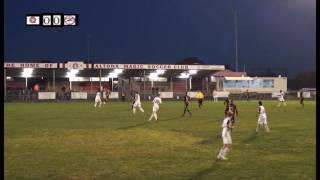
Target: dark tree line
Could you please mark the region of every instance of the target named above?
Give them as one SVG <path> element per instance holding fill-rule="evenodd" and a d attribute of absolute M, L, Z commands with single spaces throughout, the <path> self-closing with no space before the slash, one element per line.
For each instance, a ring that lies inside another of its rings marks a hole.
<path fill-rule="evenodd" d="M 298 74 L 296 77 L 288 79 L 288 89 L 297 90 L 298 90 L 302 88 L 316 88 L 316 70 L 311 70 L 309 71 L 303 72 Z"/>

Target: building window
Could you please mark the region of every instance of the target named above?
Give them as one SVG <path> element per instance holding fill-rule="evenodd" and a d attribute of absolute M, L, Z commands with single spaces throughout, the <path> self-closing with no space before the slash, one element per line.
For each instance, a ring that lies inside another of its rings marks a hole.
<path fill-rule="evenodd" d="M 226 88 L 273 88 L 274 86 L 274 80 L 267 80 L 257 79 L 255 80 L 224 80 L 223 83 L 223 87 Z"/>

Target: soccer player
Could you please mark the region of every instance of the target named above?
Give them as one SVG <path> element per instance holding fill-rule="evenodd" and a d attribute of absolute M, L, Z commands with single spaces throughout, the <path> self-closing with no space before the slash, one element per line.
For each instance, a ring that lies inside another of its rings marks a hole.
<path fill-rule="evenodd" d="M 133 108 L 135 101 L 135 96 L 136 92 L 134 90 L 132 93 L 131 91 L 131 96 L 133 100 L 131 106 L 132 111 L 133 109 Z M 133 95 L 132 96 L 132 94 L 133 94 Z"/>
<path fill-rule="evenodd" d="M 141 112 L 144 112 L 143 108 L 141 106 L 140 96 L 138 92 L 135 92 L 135 97 L 132 108 L 133 112 L 134 115 L 136 112 L 136 108 L 138 107 Z"/>
<path fill-rule="evenodd" d="M 196 96 L 196 97 L 198 100 L 198 106 L 200 109 L 203 104 L 204 94 L 200 91 L 199 91 Z"/>
<path fill-rule="evenodd" d="M 214 102 L 218 102 L 218 94 L 216 90 L 217 89 L 214 89 L 213 94 Z"/>
<path fill-rule="evenodd" d="M 109 97 L 111 92 L 110 91 L 109 89 L 106 89 L 106 101 L 109 101 Z"/>
<path fill-rule="evenodd" d="M 298 92 L 300 93 L 300 103 L 302 106 L 303 108 L 304 106 L 304 101 L 303 103 L 304 100 L 303 91 Z"/>
<path fill-rule="evenodd" d="M 225 98 L 224 105 L 228 105 L 230 101 L 230 100 L 229 96 L 226 100 Z"/>
<path fill-rule="evenodd" d="M 153 108 L 152 113 L 148 121 L 151 121 L 154 116 L 155 120 L 157 120 L 157 111 L 159 110 L 159 106 L 162 102 L 162 101 L 158 94 L 157 95 L 154 99 L 153 102 Z"/>
<path fill-rule="evenodd" d="M 102 98 L 103 104 L 106 104 L 107 100 L 106 90 L 107 92 L 106 88 L 105 90 L 103 90 L 102 94 Z"/>
<path fill-rule="evenodd" d="M 101 98 L 101 94 L 102 93 L 98 92 L 96 94 L 94 107 L 95 107 L 99 104 L 100 109 L 101 107 L 101 103 L 102 105 Z"/>
<path fill-rule="evenodd" d="M 284 93 L 281 89 L 280 91 L 279 100 L 278 98 L 279 101 L 278 106 L 279 108 L 282 103 L 285 107 L 286 105 L 286 103 L 284 97 L 285 94 Z"/>
<path fill-rule="evenodd" d="M 228 112 L 232 113 L 231 114 L 231 120 L 232 126 L 234 125 L 235 121 L 235 116 L 238 116 L 238 112 L 237 108 L 232 99 L 231 98 L 229 104 L 228 108 Z"/>
<path fill-rule="evenodd" d="M 190 117 L 191 115 L 192 117 L 192 114 L 189 109 L 188 107 L 191 99 L 188 95 L 186 91 L 184 98 L 184 111 L 182 117 L 184 117 L 185 113 L 188 112 Z"/>
<path fill-rule="evenodd" d="M 226 117 L 229 110 L 230 99 L 228 98 L 224 101 L 225 109 L 225 117 Z"/>
<path fill-rule="evenodd" d="M 250 96 L 248 88 L 246 92 L 246 98 L 248 102 L 250 100 Z"/>
<path fill-rule="evenodd" d="M 267 120 L 266 111 L 260 100 L 259 102 L 258 112 L 259 114 L 258 121 L 256 129 L 256 132 L 258 132 L 261 127 L 262 129 L 263 125 L 268 133 L 270 131 L 268 126 L 267 124 Z"/>
<path fill-rule="evenodd" d="M 227 160 L 226 156 L 227 154 L 227 153 L 231 147 L 232 142 L 231 135 L 231 129 L 233 128 L 231 120 L 232 113 L 230 112 L 228 112 L 226 117 L 224 119 L 222 125 L 222 133 L 223 147 L 221 148 L 217 157 L 217 159 Z"/>

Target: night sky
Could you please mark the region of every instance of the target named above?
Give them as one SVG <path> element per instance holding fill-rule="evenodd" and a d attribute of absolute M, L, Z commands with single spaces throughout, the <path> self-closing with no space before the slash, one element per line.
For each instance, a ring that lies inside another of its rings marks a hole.
<path fill-rule="evenodd" d="M 88 60 L 88 39 L 90 35 L 90 60 L 99 63 L 175 63 L 187 57 L 197 57 L 207 64 L 228 64 L 234 67 L 235 52 L 234 35 L 234 17 L 233 10 L 238 9 L 238 33 L 239 69 L 242 70 L 245 63 L 246 69 L 261 68 L 283 68 L 289 76 L 306 70 L 315 69 L 316 39 L 316 0 L 242 0 L 238 1 L 222 0 L 217 1 L 211 0 L 94 0 L 87 1 L 65 0 L 29 0 L 25 1 L 17 0 L 5 0 L 5 61 L 20 62 L 33 62 L 39 60 L 50 60 L 54 62 L 62 62 L 68 60 Z M 32 13 L 55 13 L 53 12 L 79 14 L 79 26 L 58 28 L 29 27 L 25 25 L 25 15 Z"/>

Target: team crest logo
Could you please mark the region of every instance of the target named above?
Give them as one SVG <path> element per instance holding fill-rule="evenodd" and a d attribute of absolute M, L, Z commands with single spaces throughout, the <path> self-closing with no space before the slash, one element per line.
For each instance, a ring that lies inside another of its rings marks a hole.
<path fill-rule="evenodd" d="M 66 69 L 67 68 L 70 70 L 74 69 L 83 70 L 85 66 L 86 65 L 82 62 L 73 62 L 75 61 L 66 63 L 65 67 L 66 65 Z"/>
<path fill-rule="evenodd" d="M 72 65 L 73 70 L 74 69 L 78 69 L 79 68 L 79 64 L 75 63 Z"/>
<path fill-rule="evenodd" d="M 31 16 L 29 19 L 29 23 L 33 23 L 32 24 L 36 23 L 37 20 L 35 16 Z"/>
<path fill-rule="evenodd" d="M 76 25 L 76 15 L 64 15 L 64 24 L 65 26 Z"/>

